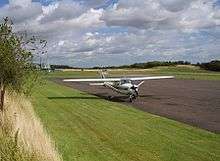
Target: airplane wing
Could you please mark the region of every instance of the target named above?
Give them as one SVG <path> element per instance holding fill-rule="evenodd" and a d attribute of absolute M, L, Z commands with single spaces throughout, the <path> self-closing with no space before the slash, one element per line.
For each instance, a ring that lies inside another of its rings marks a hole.
<path fill-rule="evenodd" d="M 95 86 L 104 86 L 105 85 L 104 81 L 103 83 L 91 83 L 88 85 Z"/>
<path fill-rule="evenodd" d="M 124 79 L 126 79 L 124 78 L 102 78 L 98 79 L 65 79 L 62 81 L 67 82 L 118 82 Z M 165 79 L 171 79 L 175 77 L 173 76 L 156 76 L 152 77 L 140 77 L 130 78 L 126 78 L 127 79 L 133 81 L 139 81 L 150 80 Z"/>
<path fill-rule="evenodd" d="M 65 79 L 62 81 L 67 82 L 118 82 L 122 79 L 120 78 L 101 78 L 99 79 Z"/>
<path fill-rule="evenodd" d="M 138 81 L 151 80 L 165 79 L 172 79 L 175 77 L 173 76 L 153 76 L 151 77 L 142 77 L 130 78 L 130 80 L 134 81 Z"/>

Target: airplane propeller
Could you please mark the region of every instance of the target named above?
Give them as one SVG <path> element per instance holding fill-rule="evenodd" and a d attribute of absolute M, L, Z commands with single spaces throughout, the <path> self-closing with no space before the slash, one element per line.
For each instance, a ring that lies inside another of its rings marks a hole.
<path fill-rule="evenodd" d="M 134 85 L 130 88 L 133 90 L 135 98 L 136 97 L 139 95 L 138 90 L 138 85 Z"/>
<path fill-rule="evenodd" d="M 138 91 L 140 86 L 145 82 L 143 81 L 141 81 L 138 85 L 132 84 L 134 85 L 130 88 L 134 91 L 134 96 L 136 97 L 140 96 L 139 95 Z"/>

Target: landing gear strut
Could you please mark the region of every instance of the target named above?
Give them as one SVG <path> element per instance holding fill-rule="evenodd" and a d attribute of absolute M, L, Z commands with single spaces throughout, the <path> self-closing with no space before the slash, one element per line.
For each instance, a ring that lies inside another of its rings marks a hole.
<path fill-rule="evenodd" d="M 131 102 L 137 98 L 139 94 L 136 88 L 135 88 L 133 93 L 129 96 L 129 101 Z"/>
<path fill-rule="evenodd" d="M 129 97 L 129 101 L 132 102 L 133 102 L 134 99 L 136 99 L 136 96 L 134 95 L 130 95 Z"/>

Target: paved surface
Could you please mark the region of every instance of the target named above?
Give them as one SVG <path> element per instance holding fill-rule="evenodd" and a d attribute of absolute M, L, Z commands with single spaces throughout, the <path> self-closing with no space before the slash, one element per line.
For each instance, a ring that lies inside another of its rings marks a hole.
<path fill-rule="evenodd" d="M 113 95 L 112 101 L 120 102 L 122 103 L 131 105 L 136 108 L 150 113 L 165 117 L 185 123 L 217 133 L 220 133 L 220 81 L 211 81 L 189 80 L 154 80 L 148 81 L 143 84 L 140 89 L 140 97 L 131 104 L 128 99 L 119 95 L 111 90 L 101 86 L 90 86 L 84 83 L 65 83 L 60 79 L 54 79 L 55 82 L 92 94 L 108 100 L 108 96 Z"/>

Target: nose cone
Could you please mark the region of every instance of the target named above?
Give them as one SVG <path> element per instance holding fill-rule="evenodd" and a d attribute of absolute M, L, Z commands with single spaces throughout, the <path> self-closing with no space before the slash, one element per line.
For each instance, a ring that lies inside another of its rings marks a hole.
<path fill-rule="evenodd" d="M 138 86 L 136 85 L 132 85 L 131 89 L 137 91 L 138 91 Z"/>
<path fill-rule="evenodd" d="M 138 91 L 138 85 L 134 85 L 136 91 Z"/>

